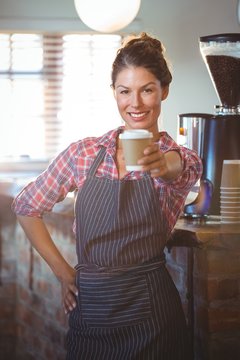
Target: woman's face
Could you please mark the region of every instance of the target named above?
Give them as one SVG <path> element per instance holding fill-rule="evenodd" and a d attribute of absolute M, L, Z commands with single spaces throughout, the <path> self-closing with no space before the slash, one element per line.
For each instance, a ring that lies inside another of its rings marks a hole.
<path fill-rule="evenodd" d="M 162 88 L 160 82 L 153 74 L 143 67 L 129 67 L 122 70 L 118 75 L 115 82 L 114 95 L 116 99 L 119 112 L 125 123 L 126 129 L 147 129 L 154 133 L 158 133 L 158 120 L 161 110 L 161 101 L 167 97 L 168 93 L 168 87 Z"/>

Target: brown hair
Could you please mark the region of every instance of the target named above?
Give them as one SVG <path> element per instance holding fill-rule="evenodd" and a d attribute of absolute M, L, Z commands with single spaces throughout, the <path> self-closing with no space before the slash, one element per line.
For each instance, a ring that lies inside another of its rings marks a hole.
<path fill-rule="evenodd" d="M 161 42 L 157 39 L 152 37 L 144 32 L 137 36 L 128 38 L 123 42 L 122 46 L 118 51 L 115 59 L 112 66 L 112 72 L 111 76 L 112 82 L 112 86 L 115 87 L 116 78 L 121 71 L 125 68 L 130 66 L 139 67 L 144 67 L 156 77 L 160 82 L 162 87 L 169 85 L 172 80 L 172 76 L 164 56 L 164 52 L 165 50 Z"/>

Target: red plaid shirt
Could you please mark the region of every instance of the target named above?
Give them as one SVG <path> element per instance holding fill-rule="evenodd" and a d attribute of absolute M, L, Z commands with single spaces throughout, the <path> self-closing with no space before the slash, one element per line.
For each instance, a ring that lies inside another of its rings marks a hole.
<path fill-rule="evenodd" d="M 111 179 L 118 179 L 118 172 L 115 161 L 117 137 L 124 127 L 120 127 L 97 138 L 91 137 L 73 143 L 56 157 L 50 164 L 47 169 L 32 182 L 27 185 L 14 200 L 12 208 L 15 213 L 21 215 L 41 217 L 43 213 L 51 211 L 55 203 L 63 200 L 69 192 L 73 191 L 81 188 L 86 178 L 88 171 L 94 160 L 101 146 L 106 147 L 106 152 L 104 160 L 97 170 L 96 176 Z M 173 150 L 178 151 L 182 158 L 184 169 L 181 175 L 173 181 L 166 182 L 159 178 L 154 178 L 153 182 L 158 195 L 162 210 L 166 212 L 166 217 L 169 222 L 169 232 L 173 228 L 184 205 L 187 195 L 192 187 L 200 177 L 202 172 L 202 164 L 196 153 L 186 148 L 177 145 L 169 135 L 165 132 L 160 133 L 159 147 L 164 153 Z M 143 172 L 131 172 L 126 174 L 125 180 L 135 180 L 139 179 L 143 176 Z"/>

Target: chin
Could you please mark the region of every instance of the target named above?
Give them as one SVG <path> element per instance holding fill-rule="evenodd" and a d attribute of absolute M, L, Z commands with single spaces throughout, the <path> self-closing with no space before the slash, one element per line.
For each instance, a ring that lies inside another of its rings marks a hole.
<path fill-rule="evenodd" d="M 128 127 L 134 129 L 148 129 L 149 127 L 148 123 L 147 125 L 146 122 L 142 121 L 136 121 L 132 120 L 132 121 L 127 123 L 127 122 L 125 123 L 126 127 Z"/>

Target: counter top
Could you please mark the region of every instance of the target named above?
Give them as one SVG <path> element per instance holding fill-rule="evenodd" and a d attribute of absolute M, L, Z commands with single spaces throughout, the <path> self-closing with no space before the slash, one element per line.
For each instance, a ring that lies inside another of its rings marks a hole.
<path fill-rule="evenodd" d="M 212 238 L 220 240 L 215 234 L 224 234 L 224 238 L 226 239 L 230 238 L 233 242 L 237 240 L 240 244 L 240 224 L 222 224 L 220 220 L 220 216 L 210 216 L 204 219 L 191 219 L 182 217 L 178 220 L 174 230 L 173 235 L 176 236 L 176 232 L 180 235 L 180 232 L 190 232 L 195 234 L 198 241 L 205 242 Z M 24 185 L 24 181 L 10 182 L 4 181 L 0 181 L 0 196 L 9 198 L 9 202 L 12 199 L 20 192 Z M 52 212 L 57 216 L 61 215 L 69 217 L 73 217 L 74 205 L 74 194 L 70 193 L 63 201 L 55 205 Z M 54 220 L 57 222 L 57 219 Z"/>
<path fill-rule="evenodd" d="M 218 232 L 225 234 L 240 234 L 240 223 L 236 224 L 230 223 L 232 224 L 225 224 L 221 223 L 220 216 L 210 216 L 205 219 L 193 219 L 181 218 L 179 219 L 175 228 L 181 230 L 186 230 L 200 234 L 200 233 L 204 234 L 211 233 L 220 233 Z"/>
<path fill-rule="evenodd" d="M 240 248 L 240 224 L 223 224 L 220 220 L 220 216 L 209 216 L 206 220 L 196 220 L 181 218 L 177 221 L 177 223 L 167 244 L 167 247 L 170 248 L 174 246 L 199 247 L 203 248 L 224 250 L 225 249 L 234 249 L 239 252 Z"/>

